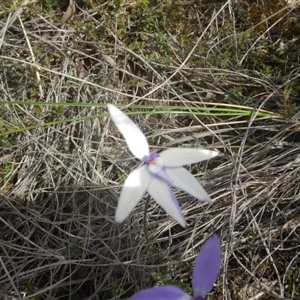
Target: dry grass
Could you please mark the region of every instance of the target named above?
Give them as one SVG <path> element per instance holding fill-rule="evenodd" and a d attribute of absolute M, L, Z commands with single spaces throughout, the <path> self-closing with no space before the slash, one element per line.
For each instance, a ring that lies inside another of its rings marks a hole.
<path fill-rule="evenodd" d="M 0 299 L 126 299 L 139 289 L 169 282 L 189 288 L 193 263 L 204 241 L 215 231 L 222 240 L 223 259 L 219 280 L 208 299 L 289 299 L 300 296 L 299 250 L 300 218 L 300 141 L 299 88 L 299 54 L 291 52 L 300 42 L 282 31 L 280 37 L 285 44 L 282 49 L 275 42 L 278 28 L 272 24 L 288 26 L 299 12 L 299 2 L 288 7 L 282 3 L 274 8 L 280 13 L 257 26 L 258 31 L 244 39 L 252 21 L 248 18 L 242 27 L 238 18 L 248 11 L 257 18 L 260 10 L 252 2 L 245 6 L 234 5 L 230 2 L 186 6 L 181 3 L 173 6 L 167 1 L 144 7 L 125 2 L 120 6 L 118 18 L 116 5 L 91 0 L 89 5 L 78 3 L 77 13 L 63 26 L 58 22 L 69 3 L 48 4 L 28 1 L 22 6 L 4 4 L 0 20 L 2 30 L 0 34 L 0 98 L 3 103 L 0 109 L 0 185 Z M 105 114 L 108 101 L 128 106 L 135 103 L 153 106 L 149 112 L 132 117 L 147 135 L 151 148 L 158 150 L 170 147 L 202 147 L 219 150 L 222 154 L 211 161 L 188 167 L 203 184 L 214 203 L 209 207 L 176 190 L 176 194 L 188 223 L 187 229 L 182 229 L 151 200 L 147 220 L 149 243 L 144 238 L 143 200 L 121 227 L 114 224 L 114 213 L 123 179 L 137 164 L 128 151 L 122 138 Z M 251 116 L 229 116 L 159 113 L 161 105 L 196 107 L 210 107 L 205 102 L 253 107 Z M 150 17 L 149 8 L 160 7 L 151 13 L 168 12 L 170 17 L 182 16 L 176 29 L 169 23 L 164 23 L 165 35 L 155 36 L 162 25 L 154 20 L 144 24 L 145 15 Z M 282 64 L 269 55 L 271 71 L 261 63 L 274 49 L 281 49 Z M 263 110 L 271 111 L 268 117 L 260 117 L 258 113 Z M 142 27 L 150 38 L 141 43 L 145 37 L 140 31 Z M 276 73 L 281 65 L 286 65 L 285 73 Z M 133 37 L 123 31 L 130 25 Z M 267 34 L 271 40 L 260 43 Z M 237 20 L 231 19 L 235 12 Z"/>

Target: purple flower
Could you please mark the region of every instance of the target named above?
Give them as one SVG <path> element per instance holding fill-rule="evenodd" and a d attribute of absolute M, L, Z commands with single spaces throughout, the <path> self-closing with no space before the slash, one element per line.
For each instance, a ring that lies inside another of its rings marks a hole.
<path fill-rule="evenodd" d="M 187 294 L 181 289 L 175 286 L 169 285 L 155 287 L 143 290 L 138 292 L 131 297 L 130 300 L 199 300 L 203 300 L 207 293 L 212 289 L 213 285 L 217 279 L 219 271 L 221 260 L 221 248 L 219 239 L 217 235 L 213 235 L 205 244 L 197 257 L 193 273 L 192 282 L 193 289 L 194 293 L 194 297 L 192 297 Z"/>
<path fill-rule="evenodd" d="M 169 187 L 170 185 L 183 190 L 199 200 L 210 202 L 210 198 L 198 181 L 182 166 L 198 162 L 212 158 L 218 155 L 218 152 L 204 149 L 182 148 L 174 148 L 168 149 L 159 153 L 154 152 L 150 154 L 147 139 L 134 122 L 119 109 L 111 104 L 107 104 L 108 109 L 115 124 L 124 137 L 129 148 L 133 155 L 144 162 L 145 164 L 131 172 L 125 181 L 119 200 L 115 217 L 116 222 L 120 223 L 124 221 L 137 204 L 147 190 L 154 200 L 162 206 L 164 210 L 176 220 L 181 226 L 185 227 L 186 223 L 181 211 L 178 203 L 172 191 Z"/>

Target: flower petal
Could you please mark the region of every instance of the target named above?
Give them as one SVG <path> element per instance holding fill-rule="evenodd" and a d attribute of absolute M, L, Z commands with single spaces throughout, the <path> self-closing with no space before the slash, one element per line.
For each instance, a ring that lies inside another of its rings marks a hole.
<path fill-rule="evenodd" d="M 166 183 L 152 175 L 149 182 L 148 189 L 147 189 L 149 193 L 154 199 L 157 203 L 161 205 L 165 212 L 174 218 L 182 227 L 186 227 L 186 223 L 176 198 L 175 197 L 172 191 Z"/>
<path fill-rule="evenodd" d="M 217 235 L 213 235 L 205 244 L 197 257 L 193 273 L 192 283 L 195 297 L 199 297 L 199 296 L 203 297 L 212 289 L 213 285 L 217 279 L 219 272 L 221 260 L 221 248 L 220 241 Z"/>
<path fill-rule="evenodd" d="M 196 198 L 203 201 L 211 202 L 211 200 L 209 196 L 201 185 L 191 173 L 184 168 L 182 167 L 178 167 L 176 168 L 166 168 L 165 170 L 167 174 L 172 180 L 172 186 L 173 186 L 182 190 Z"/>
<path fill-rule="evenodd" d="M 115 220 L 118 224 L 124 221 L 142 197 L 146 190 L 150 179 L 150 175 L 147 169 L 146 165 L 138 168 L 131 172 L 125 181 L 124 185 L 122 189 L 121 193 L 117 207 L 115 216 Z"/>
<path fill-rule="evenodd" d="M 160 153 L 160 155 L 163 159 L 166 167 L 176 167 L 186 165 L 203 161 L 214 157 L 220 154 L 216 151 L 204 149 L 184 148 L 170 148 Z"/>
<path fill-rule="evenodd" d="M 117 127 L 124 137 L 129 148 L 133 155 L 141 160 L 145 159 L 149 154 L 149 148 L 147 140 L 145 136 L 135 123 L 125 114 L 118 108 L 111 104 L 107 104 L 107 106 L 113 121 Z"/>
<path fill-rule="evenodd" d="M 160 286 L 143 290 L 138 292 L 131 297 L 130 300 L 191 300 L 192 298 L 182 290 L 179 288 L 175 286 L 170 285 L 166 285 L 164 286 Z"/>

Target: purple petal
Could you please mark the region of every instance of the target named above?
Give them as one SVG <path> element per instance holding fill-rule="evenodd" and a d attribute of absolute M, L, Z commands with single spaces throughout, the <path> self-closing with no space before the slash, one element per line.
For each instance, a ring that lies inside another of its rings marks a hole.
<path fill-rule="evenodd" d="M 171 148 L 161 152 L 160 155 L 163 159 L 166 167 L 177 167 L 182 166 L 207 160 L 216 156 L 220 153 L 216 151 L 204 149 L 184 148 Z"/>
<path fill-rule="evenodd" d="M 170 285 L 166 285 L 164 286 L 160 286 L 143 290 L 139 292 L 138 292 L 131 297 L 130 300 L 191 300 L 192 298 L 182 290 L 179 288 L 175 286 Z"/>
<path fill-rule="evenodd" d="M 203 201 L 211 202 L 211 200 L 209 196 L 196 178 L 189 172 L 184 168 L 182 167 L 177 167 L 175 168 L 165 168 L 165 171 L 170 178 L 172 179 L 172 183 L 171 185 L 182 190 L 196 198 Z"/>
<path fill-rule="evenodd" d="M 197 257 L 194 269 L 192 283 L 195 297 L 204 297 L 212 289 L 213 285 L 217 279 L 219 272 L 221 260 L 221 247 L 219 239 L 217 235 L 213 235 L 205 244 Z"/>
<path fill-rule="evenodd" d="M 149 147 L 146 138 L 142 132 L 134 122 L 118 108 L 111 104 L 107 104 L 108 109 L 110 113 L 112 119 L 116 126 L 124 137 L 129 148 L 133 155 L 141 160 L 145 159 L 149 154 Z"/>
<path fill-rule="evenodd" d="M 123 222 L 134 208 L 142 197 L 146 191 L 150 179 L 150 175 L 147 169 L 146 165 L 138 168 L 131 172 L 125 181 L 121 193 L 116 211 L 115 218 L 116 222 L 119 223 Z"/>
<path fill-rule="evenodd" d="M 163 206 L 162 207 L 166 212 L 168 214 L 174 218 L 182 227 L 186 227 L 186 223 L 178 203 L 172 191 L 166 183 L 152 175 L 149 182 L 148 189 L 147 189 L 149 193 L 159 205 Z"/>

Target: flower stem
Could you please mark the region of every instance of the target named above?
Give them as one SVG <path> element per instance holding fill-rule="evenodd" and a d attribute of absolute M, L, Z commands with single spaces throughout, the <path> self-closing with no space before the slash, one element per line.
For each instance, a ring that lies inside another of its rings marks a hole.
<path fill-rule="evenodd" d="M 150 199 L 150 195 L 148 194 L 145 205 L 144 212 L 144 231 L 146 242 L 148 243 L 149 240 L 148 239 L 147 221 L 147 212 L 149 204 Z"/>

